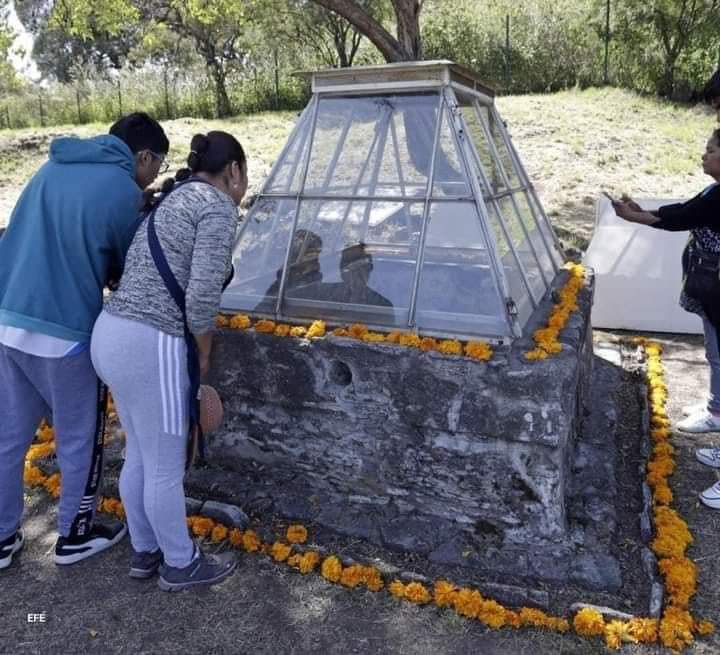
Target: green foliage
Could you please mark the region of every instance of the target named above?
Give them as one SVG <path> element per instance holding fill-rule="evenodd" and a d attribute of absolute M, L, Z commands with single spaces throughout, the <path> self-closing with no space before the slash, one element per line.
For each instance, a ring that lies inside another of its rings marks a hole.
<path fill-rule="evenodd" d="M 8 24 L 8 11 L 2 1 L 0 0 L 0 92 L 5 93 L 16 91 L 21 87 L 21 82 L 16 73 L 11 61 L 14 40 L 16 35 L 11 29 Z"/>

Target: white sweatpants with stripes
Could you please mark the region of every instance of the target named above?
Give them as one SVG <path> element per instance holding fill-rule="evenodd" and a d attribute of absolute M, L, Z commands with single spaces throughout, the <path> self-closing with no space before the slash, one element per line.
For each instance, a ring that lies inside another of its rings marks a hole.
<path fill-rule="evenodd" d="M 110 388 L 126 438 L 126 456 L 120 479 L 120 494 L 126 513 L 133 549 L 138 552 L 150 552 L 160 548 L 168 565 L 175 567 L 185 567 L 191 562 L 194 549 L 187 527 L 183 481 L 189 420 L 188 415 L 189 386 L 185 341 L 145 324 L 112 315 L 103 310 L 94 326 L 91 344 L 92 361 L 98 375 Z"/>

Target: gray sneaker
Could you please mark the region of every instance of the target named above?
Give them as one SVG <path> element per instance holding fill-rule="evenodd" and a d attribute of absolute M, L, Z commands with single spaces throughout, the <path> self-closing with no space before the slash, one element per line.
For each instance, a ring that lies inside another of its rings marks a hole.
<path fill-rule="evenodd" d="M 226 552 L 218 554 L 205 554 L 196 547 L 196 552 L 195 556 L 189 565 L 183 568 L 176 568 L 163 564 L 160 568 L 160 576 L 157 584 L 162 591 L 179 591 L 193 586 L 216 584 L 231 574 L 237 566 L 237 561 L 233 552 Z"/>
<path fill-rule="evenodd" d="M 153 577 L 157 572 L 163 562 L 163 554 L 159 547 L 156 551 L 150 552 L 137 552 L 133 550 L 131 558 L 129 576 L 136 579 L 147 579 Z"/>

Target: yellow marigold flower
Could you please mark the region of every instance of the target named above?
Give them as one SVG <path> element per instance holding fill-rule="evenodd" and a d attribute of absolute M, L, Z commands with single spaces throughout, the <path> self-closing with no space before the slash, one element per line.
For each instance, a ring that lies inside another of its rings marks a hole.
<path fill-rule="evenodd" d="M 460 342 L 456 340 L 444 340 L 439 343 L 438 347 L 438 351 L 444 354 L 455 355 L 462 355 L 462 346 Z"/>
<path fill-rule="evenodd" d="M 61 488 L 61 479 L 59 473 L 55 473 L 46 479 L 43 484 L 46 490 L 50 493 L 52 497 L 57 498 L 59 497 Z"/>
<path fill-rule="evenodd" d="M 340 580 L 343 569 L 341 561 L 334 555 L 327 558 L 322 562 L 321 569 L 321 575 L 327 580 L 331 582 L 336 583 Z"/>
<path fill-rule="evenodd" d="M 607 624 L 604 629 L 605 635 L 605 641 L 608 648 L 615 650 L 620 648 L 623 642 L 628 641 L 637 642 L 628 632 L 627 623 L 615 620 Z"/>
<path fill-rule="evenodd" d="M 483 600 L 482 595 L 478 591 L 467 588 L 463 588 L 458 591 L 454 597 L 453 602 L 455 608 L 458 613 L 469 618 L 476 618 L 480 609 L 480 605 Z"/>
<path fill-rule="evenodd" d="M 667 606 L 660 621 L 659 634 L 660 639 L 663 645 L 674 650 L 681 650 L 692 643 L 694 639 L 692 632 L 694 625 L 691 615 L 685 610 L 671 606 Z"/>
<path fill-rule="evenodd" d="M 319 553 L 312 551 L 306 551 L 301 557 L 299 561 L 299 569 L 301 574 L 305 575 L 313 571 L 316 567 L 320 561 L 320 557 Z"/>
<path fill-rule="evenodd" d="M 231 545 L 237 548 L 242 546 L 243 542 L 243 531 L 236 528 L 232 528 L 229 532 L 228 538 Z"/>
<path fill-rule="evenodd" d="M 419 348 L 420 344 L 420 338 L 417 334 L 409 333 L 404 333 L 399 336 L 398 341 L 399 345 L 407 347 Z"/>
<path fill-rule="evenodd" d="M 367 587 L 370 591 L 377 592 L 381 590 L 384 586 L 384 581 L 380 572 L 376 567 L 370 566 L 366 566 L 364 569 L 364 581 Z"/>
<path fill-rule="evenodd" d="M 340 578 L 340 584 L 350 588 L 355 588 L 364 581 L 365 577 L 364 567 L 360 565 L 354 564 L 353 565 L 343 568 Z"/>
<path fill-rule="evenodd" d="M 306 337 L 307 333 L 307 329 L 303 326 L 295 326 L 291 328 L 289 333 L 291 337 L 301 338 Z"/>
<path fill-rule="evenodd" d="M 395 580 L 389 585 L 388 589 L 391 594 L 397 598 L 402 599 L 405 597 L 405 586 L 400 580 Z"/>
<path fill-rule="evenodd" d="M 424 337 L 420 339 L 419 348 L 421 351 L 426 352 L 438 349 L 438 345 L 437 341 L 433 338 L 429 337 Z"/>
<path fill-rule="evenodd" d="M 242 539 L 242 546 L 245 551 L 250 552 L 256 552 L 260 549 L 262 544 L 257 534 L 252 530 L 248 530 L 243 533 Z"/>
<path fill-rule="evenodd" d="M 466 344 L 464 351 L 465 355 L 472 358 L 483 361 L 487 361 L 491 359 L 493 352 L 489 344 L 479 341 L 471 341 Z"/>
<path fill-rule="evenodd" d="M 317 338 L 325 336 L 326 332 L 326 325 L 324 321 L 321 320 L 317 320 L 312 323 L 310 327 L 307 331 L 307 338 Z"/>
<path fill-rule="evenodd" d="M 536 330 L 533 334 L 533 339 L 537 342 L 542 342 L 546 341 L 550 342 L 556 340 L 559 334 L 559 330 L 555 328 L 544 328 Z"/>
<path fill-rule="evenodd" d="M 32 486 L 37 486 L 41 485 L 45 482 L 46 478 L 45 474 L 38 468 L 34 466 L 26 465 L 24 469 L 23 478 L 25 484 Z"/>
<path fill-rule="evenodd" d="M 417 604 L 423 604 L 431 602 L 432 596 L 426 587 L 420 583 L 416 582 L 412 582 L 405 586 L 404 594 L 406 599 Z"/>
<path fill-rule="evenodd" d="M 291 330 L 291 326 L 286 324 L 277 324 L 274 331 L 274 335 L 280 337 L 286 337 L 290 334 Z"/>
<path fill-rule="evenodd" d="M 222 314 L 218 314 L 215 319 L 215 324 L 217 328 L 226 328 L 230 326 L 230 319 L 226 316 Z"/>
<path fill-rule="evenodd" d="M 215 522 L 211 519 L 207 517 L 195 517 L 191 528 L 194 535 L 200 537 L 207 537 L 211 532 L 215 526 Z"/>
<path fill-rule="evenodd" d="M 435 582 L 434 589 L 434 598 L 435 604 L 439 607 L 444 607 L 453 605 L 458 590 L 456 586 L 449 582 L 444 580 L 439 580 Z"/>
<path fill-rule="evenodd" d="M 703 636 L 706 636 L 711 634 L 715 631 L 715 627 L 713 623 L 709 621 L 703 620 L 695 623 L 695 628 L 697 633 Z"/>
<path fill-rule="evenodd" d="M 290 555 L 292 551 L 292 547 L 290 545 L 280 542 L 276 542 L 271 545 L 270 554 L 275 561 L 282 562 L 286 561 Z"/>
<path fill-rule="evenodd" d="M 654 445 L 653 450 L 653 454 L 657 457 L 673 457 L 675 453 L 675 449 L 670 443 L 664 442 L 659 442 Z"/>
<path fill-rule="evenodd" d="M 573 620 L 573 627 L 576 633 L 583 636 L 595 636 L 604 634 L 605 624 L 603 615 L 598 611 L 591 608 L 582 608 L 575 616 Z"/>
<path fill-rule="evenodd" d="M 362 324 L 352 324 L 348 330 L 349 336 L 357 339 L 361 339 L 363 335 L 369 331 L 366 325 Z"/>
<path fill-rule="evenodd" d="M 530 360 L 528 361 L 540 360 L 544 359 L 548 357 L 548 353 L 544 350 L 540 348 L 536 348 L 532 350 L 525 353 L 524 354 L 525 359 Z"/>
<path fill-rule="evenodd" d="M 307 530 L 304 526 L 297 524 L 291 525 L 287 528 L 286 538 L 289 543 L 294 544 L 304 544 L 307 540 L 308 534 Z"/>
<path fill-rule="evenodd" d="M 550 616 L 541 610 L 533 608 L 524 607 L 519 610 L 520 621 L 522 625 L 529 625 L 563 633 L 569 631 L 570 627 L 569 622 L 565 619 Z"/>
<path fill-rule="evenodd" d="M 346 337 L 350 336 L 350 335 L 347 329 L 343 328 L 337 328 L 332 331 L 332 335 L 334 336 L 341 337 Z"/>
<path fill-rule="evenodd" d="M 665 579 L 665 586 L 671 598 L 673 604 L 681 608 L 687 608 L 691 597 L 695 594 L 696 590 L 697 571 L 696 566 L 692 561 L 684 557 L 679 558 L 676 557 L 672 558 L 663 558 L 658 561 L 658 566 Z"/>
<path fill-rule="evenodd" d="M 265 333 L 273 333 L 275 329 L 276 325 L 274 321 L 268 320 L 260 320 L 256 322 L 254 327 L 256 332 Z"/>
<path fill-rule="evenodd" d="M 646 618 L 633 618 L 628 623 L 628 633 L 640 643 L 653 643 L 657 641 L 658 635 L 658 620 Z"/>
<path fill-rule="evenodd" d="M 652 415 L 650 421 L 651 419 L 651 425 L 656 429 L 669 428 L 671 424 L 670 420 L 666 417 L 662 416 Z M 665 438 L 669 437 L 670 433 L 667 429 Z"/>
<path fill-rule="evenodd" d="M 477 619 L 494 629 L 498 629 L 504 626 L 506 622 L 506 611 L 504 607 L 492 599 L 486 599 L 481 602 L 477 616 Z"/>
<path fill-rule="evenodd" d="M 400 338 L 403 334 L 399 331 L 395 330 L 387 334 L 385 338 L 385 341 L 389 343 L 399 343 Z"/>
<path fill-rule="evenodd" d="M 655 486 L 654 491 L 654 500 L 657 504 L 664 505 L 670 505 L 673 500 L 673 494 L 668 484 L 666 483 L 662 483 Z"/>
<path fill-rule="evenodd" d="M 55 453 L 55 441 L 49 442 L 42 442 L 38 444 L 31 445 L 25 460 L 31 463 L 38 459 L 47 457 Z"/>
<path fill-rule="evenodd" d="M 694 541 L 685 521 L 672 509 L 664 506 L 657 506 L 654 513 L 657 534 L 650 546 L 658 556 L 669 558 L 676 557 L 683 557 L 687 546 Z"/>
<path fill-rule="evenodd" d="M 249 316 L 244 314 L 236 314 L 230 318 L 229 323 L 229 327 L 233 329 L 248 329 L 251 325 L 251 321 Z"/>
<path fill-rule="evenodd" d="M 225 540 L 228 535 L 228 531 L 227 527 L 223 525 L 217 524 L 213 528 L 210 534 L 210 538 L 213 543 L 219 543 Z"/>
<path fill-rule="evenodd" d="M 385 335 L 381 333 L 371 332 L 367 332 L 361 336 L 361 340 L 365 342 L 385 342 Z"/>

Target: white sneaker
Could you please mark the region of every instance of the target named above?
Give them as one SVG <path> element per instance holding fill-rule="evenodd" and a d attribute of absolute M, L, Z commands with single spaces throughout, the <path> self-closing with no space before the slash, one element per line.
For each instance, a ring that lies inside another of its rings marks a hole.
<path fill-rule="evenodd" d="M 706 409 L 703 412 L 689 416 L 678 423 L 676 427 L 681 431 L 695 434 L 720 431 L 720 417 L 712 414 Z"/>
<path fill-rule="evenodd" d="M 708 409 L 708 402 L 709 401 L 705 400 L 694 404 L 684 406 L 681 410 L 682 416 L 688 416 L 703 412 Z"/>
<path fill-rule="evenodd" d="M 720 480 L 712 486 L 704 491 L 699 495 L 702 502 L 707 506 L 714 509 L 720 509 Z"/>
<path fill-rule="evenodd" d="M 703 464 L 715 468 L 720 468 L 720 448 L 702 448 L 695 451 L 696 459 Z"/>

